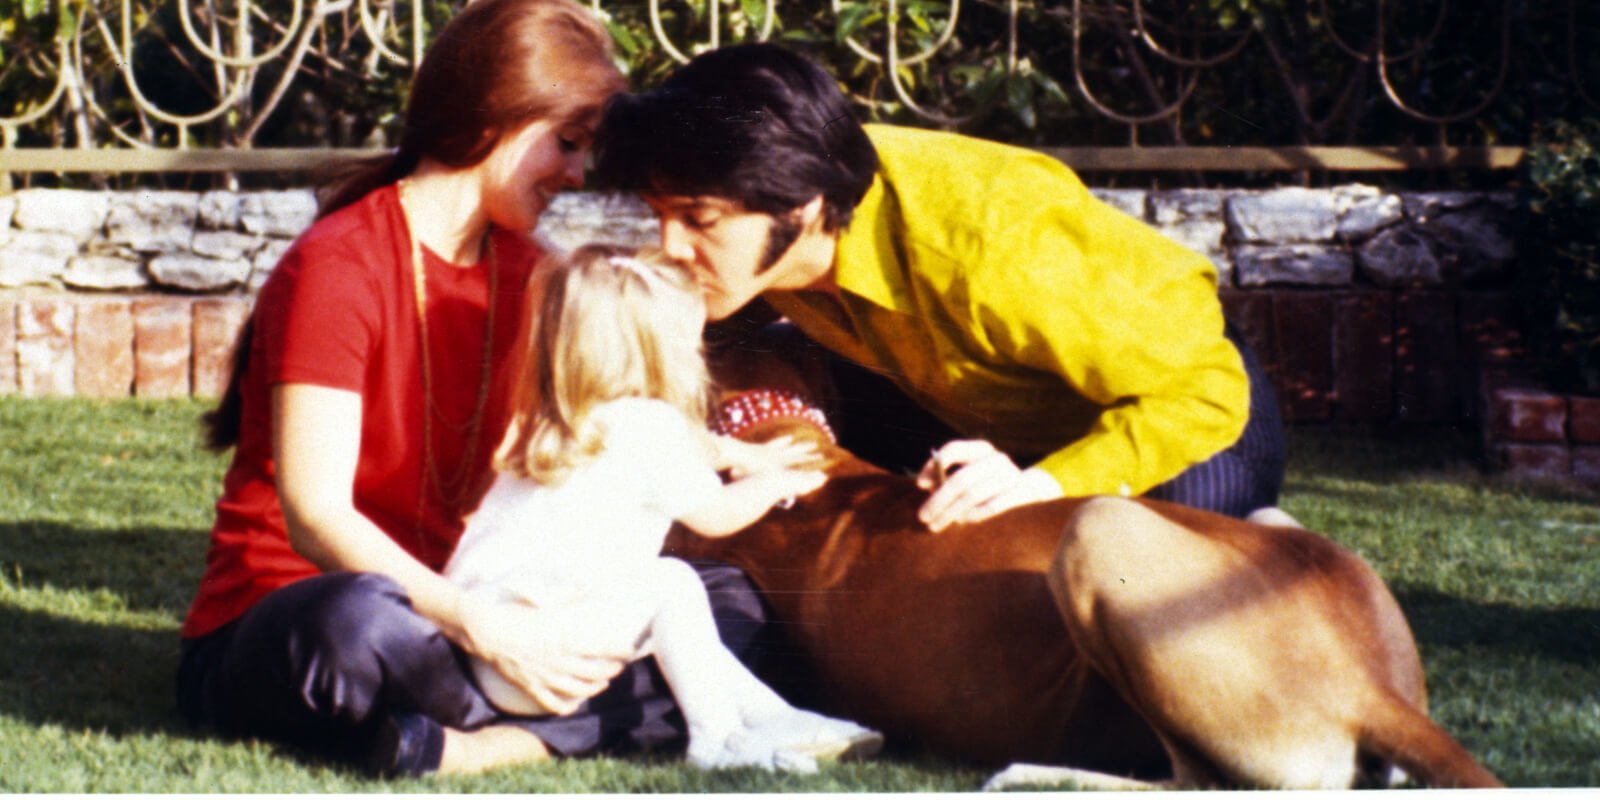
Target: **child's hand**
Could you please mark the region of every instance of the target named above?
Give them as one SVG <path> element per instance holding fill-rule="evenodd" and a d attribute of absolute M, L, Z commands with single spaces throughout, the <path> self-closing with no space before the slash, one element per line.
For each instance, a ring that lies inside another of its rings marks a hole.
<path fill-rule="evenodd" d="M 768 481 L 774 494 L 772 504 L 784 508 L 789 507 L 797 497 L 808 494 L 822 487 L 828 479 L 827 473 L 817 470 L 780 469 L 763 473 L 752 479 Z"/>
<path fill-rule="evenodd" d="M 707 503 L 705 507 L 679 517 L 678 521 L 699 535 L 717 538 L 735 534 L 759 520 L 775 506 L 786 508 L 799 496 L 812 492 L 824 485 L 828 478 L 827 473 L 814 469 L 803 470 L 779 468 L 766 470 L 735 479 L 724 485 L 722 494 L 716 501 Z"/>
<path fill-rule="evenodd" d="M 819 456 L 815 443 L 808 441 L 798 441 L 786 435 L 763 443 L 749 443 L 729 437 L 716 437 L 722 467 L 729 470 L 732 478 L 736 479 L 771 471 L 788 469 L 816 461 Z"/>

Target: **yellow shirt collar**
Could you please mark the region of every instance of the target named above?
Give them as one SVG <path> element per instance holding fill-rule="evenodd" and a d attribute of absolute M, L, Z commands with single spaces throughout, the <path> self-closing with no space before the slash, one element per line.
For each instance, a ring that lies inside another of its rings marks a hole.
<path fill-rule="evenodd" d="M 854 212 L 849 226 L 840 234 L 834 254 L 834 277 L 838 288 L 887 309 L 907 313 L 914 310 L 910 291 L 905 279 L 906 265 L 901 261 L 894 241 L 897 228 L 893 219 L 899 215 L 898 205 L 889 195 L 881 176 L 875 175 L 871 185 Z"/>

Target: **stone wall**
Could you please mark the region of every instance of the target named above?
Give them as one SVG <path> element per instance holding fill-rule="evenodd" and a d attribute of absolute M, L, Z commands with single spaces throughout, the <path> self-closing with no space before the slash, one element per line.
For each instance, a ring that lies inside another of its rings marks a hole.
<path fill-rule="evenodd" d="M 134 292 L 218 293 L 248 291 L 258 287 L 291 240 L 313 220 L 316 202 L 309 191 L 236 193 L 223 191 L 200 193 L 165 191 L 97 192 L 70 190 L 28 189 L 0 198 L 0 288 L 41 287 L 81 293 Z"/>
<path fill-rule="evenodd" d="M 1519 356 L 1522 330 L 1508 286 L 1516 266 L 1512 197 L 1502 193 L 1389 193 L 1356 184 L 1332 189 L 1096 191 L 1102 198 L 1209 257 L 1220 269 L 1224 305 L 1268 367 L 1291 421 L 1335 420 L 1453 422 L 1483 418 L 1483 381 Z M 222 385 L 234 332 L 248 313 L 250 299 L 290 241 L 315 215 L 311 192 L 106 192 L 26 190 L 0 198 L 0 392 L 28 395 L 154 396 L 215 395 Z M 597 238 L 634 244 L 653 240 L 656 225 L 640 202 L 577 193 L 561 197 L 544 219 L 540 233 L 564 248 Z"/>

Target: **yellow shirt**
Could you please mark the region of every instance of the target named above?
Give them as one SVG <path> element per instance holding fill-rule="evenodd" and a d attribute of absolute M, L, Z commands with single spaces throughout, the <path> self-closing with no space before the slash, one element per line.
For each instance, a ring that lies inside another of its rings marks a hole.
<path fill-rule="evenodd" d="M 834 266 L 843 304 L 816 292 L 768 293 L 768 303 L 823 346 L 893 379 L 911 397 L 963 436 L 987 439 L 1024 465 L 1032 462 L 1056 478 L 1067 496 L 1144 492 L 1236 442 L 1249 413 L 1248 381 L 1237 349 L 1225 339 L 1215 269 L 1208 260 L 1093 197 L 1074 173 L 1059 161 L 1027 150 L 947 133 L 871 125 L 866 127 L 881 161 L 878 175 L 838 242 Z"/>

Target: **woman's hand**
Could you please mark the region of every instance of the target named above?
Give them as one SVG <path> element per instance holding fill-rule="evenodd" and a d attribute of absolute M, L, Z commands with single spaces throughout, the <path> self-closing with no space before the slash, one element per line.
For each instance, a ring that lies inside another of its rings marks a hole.
<path fill-rule="evenodd" d="M 763 443 L 750 443 L 726 436 L 715 437 L 718 454 L 718 469 L 729 469 L 730 475 L 735 480 L 764 472 L 789 469 L 814 462 L 819 456 L 815 443 L 807 441 L 797 441 L 790 436 L 784 435 Z"/>
<path fill-rule="evenodd" d="M 632 650 L 601 642 L 594 634 L 595 627 L 579 623 L 588 617 L 561 613 L 560 609 L 540 610 L 525 604 L 487 599 L 469 591 L 462 593 L 460 604 L 461 639 L 458 644 L 493 667 L 504 678 L 553 715 L 573 713 L 582 702 L 604 690 L 634 656 Z"/>
<path fill-rule="evenodd" d="M 919 519 L 937 534 L 953 524 L 977 522 L 1018 506 L 1063 497 L 1060 485 L 1049 474 L 1035 468 L 1024 470 L 1018 467 L 1011 458 L 984 440 L 955 440 L 936 450 L 917 476 L 918 486 L 933 493 L 918 511 Z"/>

